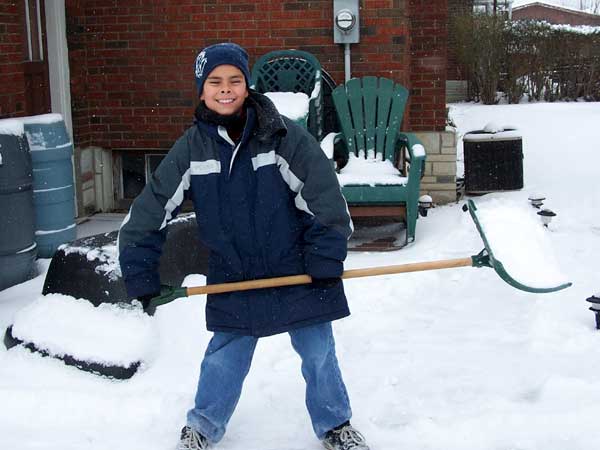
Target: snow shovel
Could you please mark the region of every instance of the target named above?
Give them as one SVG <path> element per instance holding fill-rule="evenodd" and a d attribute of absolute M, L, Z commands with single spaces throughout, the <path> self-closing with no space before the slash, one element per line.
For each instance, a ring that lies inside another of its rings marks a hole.
<path fill-rule="evenodd" d="M 395 265 L 358 269 L 347 270 L 343 272 L 342 279 L 347 279 L 442 269 L 462 267 L 492 267 L 502 280 L 519 290 L 532 293 L 548 293 L 565 289 L 573 284 L 569 282 L 561 283 L 545 286 L 530 286 L 518 280 L 509 274 L 502 262 L 495 257 L 476 212 L 477 208 L 473 200 L 469 200 L 462 209 L 469 212 L 483 241 L 484 249 L 477 254 L 470 257 Z M 157 307 L 171 302 L 177 299 L 194 295 L 212 294 L 305 284 L 311 284 L 312 278 L 308 275 L 295 275 L 280 277 L 201 286 L 176 288 L 169 286 L 163 286 L 160 295 L 151 300 L 147 309 L 148 314 L 153 314 Z"/>

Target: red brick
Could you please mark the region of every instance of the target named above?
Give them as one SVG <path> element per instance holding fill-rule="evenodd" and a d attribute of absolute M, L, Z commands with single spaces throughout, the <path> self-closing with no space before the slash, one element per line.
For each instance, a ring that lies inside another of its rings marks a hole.
<path fill-rule="evenodd" d="M 193 60 L 198 50 L 209 44 L 222 41 L 235 41 L 246 47 L 252 63 L 265 52 L 281 48 L 307 48 L 319 58 L 325 70 L 339 83 L 344 77 L 343 47 L 333 43 L 331 28 L 333 11 L 329 0 L 302 1 L 292 0 L 281 2 L 275 0 L 198 2 L 165 0 L 150 2 L 135 0 L 124 2 L 105 0 L 66 0 L 68 19 L 85 26 L 85 33 L 68 36 L 69 43 L 80 50 L 70 52 L 74 101 L 74 121 L 82 129 L 76 132 L 77 138 L 116 148 L 170 145 L 190 122 L 196 99 L 192 70 Z M 447 8 L 445 0 L 362 0 L 362 27 L 369 27 L 369 33 L 364 32 L 360 43 L 352 46 L 353 76 L 373 75 L 386 76 L 420 89 L 417 98 L 411 101 L 406 122 L 410 128 L 432 126 L 443 129 L 445 116 L 444 87 L 440 80 L 445 70 L 445 48 Z M 111 132 L 103 132 L 90 126 L 89 117 L 94 112 L 101 112 L 111 126 Z M 145 124 L 152 137 L 127 133 L 130 126 L 133 131 L 141 124 Z M 428 124 L 423 118 L 410 118 L 413 111 L 427 111 Z M 181 92 L 180 96 L 160 97 L 163 91 Z"/>

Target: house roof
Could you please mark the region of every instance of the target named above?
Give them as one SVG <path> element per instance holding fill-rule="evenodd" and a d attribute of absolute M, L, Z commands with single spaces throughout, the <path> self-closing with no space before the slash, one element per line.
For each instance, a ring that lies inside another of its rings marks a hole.
<path fill-rule="evenodd" d="M 513 12 L 533 7 L 542 7 L 548 9 L 555 10 L 567 13 L 572 14 L 578 15 L 582 17 L 595 18 L 597 19 L 600 15 L 572 8 L 561 6 L 554 5 L 543 2 L 533 2 L 531 3 L 511 8 Z"/>

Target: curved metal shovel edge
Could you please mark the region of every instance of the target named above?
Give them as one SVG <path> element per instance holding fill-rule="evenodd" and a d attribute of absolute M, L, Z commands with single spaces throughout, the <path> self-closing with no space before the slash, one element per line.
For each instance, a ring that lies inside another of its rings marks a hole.
<path fill-rule="evenodd" d="M 513 278 L 507 271 L 501 261 L 495 258 L 488 239 L 482 227 L 476 212 L 477 208 L 473 200 L 469 199 L 462 209 L 468 211 L 477 228 L 479 234 L 484 244 L 485 249 L 478 255 L 474 256 L 474 266 L 488 266 L 494 269 L 503 281 L 516 288 L 523 291 L 533 293 L 549 293 L 559 291 L 567 288 L 571 286 L 571 282 L 545 287 L 533 287 L 522 283 Z M 484 258 L 480 264 L 476 264 L 476 258 Z"/>

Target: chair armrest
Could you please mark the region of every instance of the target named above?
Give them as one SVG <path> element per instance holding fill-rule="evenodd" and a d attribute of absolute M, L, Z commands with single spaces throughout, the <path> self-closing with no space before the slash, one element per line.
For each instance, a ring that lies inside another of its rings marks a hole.
<path fill-rule="evenodd" d="M 404 133 L 402 132 L 398 134 L 398 138 L 404 147 L 408 150 L 410 158 L 410 168 L 408 171 L 408 183 L 409 189 L 414 186 L 415 190 L 419 186 L 420 180 L 424 174 L 426 156 L 426 152 L 422 143 L 413 133 Z"/>

